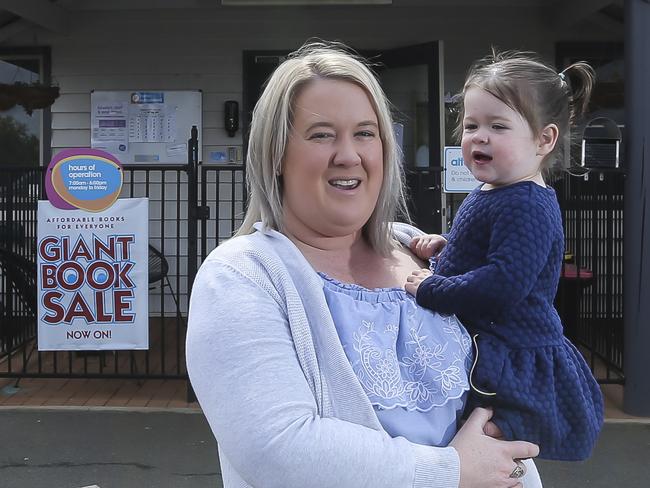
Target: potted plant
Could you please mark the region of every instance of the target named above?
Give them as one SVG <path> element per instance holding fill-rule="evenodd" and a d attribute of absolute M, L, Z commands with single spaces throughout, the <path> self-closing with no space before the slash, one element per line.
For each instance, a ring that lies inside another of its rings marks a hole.
<path fill-rule="evenodd" d="M 59 96 L 60 92 L 58 86 L 51 86 L 38 82 L 30 83 L 16 82 L 12 84 L 0 83 L 0 111 L 4 111 L 9 110 L 16 105 L 22 106 L 25 110 L 27 114 L 31 115 L 35 109 L 39 109 L 46 108 L 52 105 Z"/>

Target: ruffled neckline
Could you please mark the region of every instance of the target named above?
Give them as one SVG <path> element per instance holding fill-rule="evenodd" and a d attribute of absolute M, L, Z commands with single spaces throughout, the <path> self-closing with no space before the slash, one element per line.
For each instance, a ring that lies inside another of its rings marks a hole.
<path fill-rule="evenodd" d="M 316 273 L 322 278 L 325 285 L 330 289 L 336 292 L 341 291 L 347 295 L 358 300 L 372 303 L 389 302 L 401 302 L 407 299 L 414 299 L 407 291 L 400 287 L 368 288 L 358 284 L 342 282 L 330 276 L 323 272 L 319 271 Z"/>

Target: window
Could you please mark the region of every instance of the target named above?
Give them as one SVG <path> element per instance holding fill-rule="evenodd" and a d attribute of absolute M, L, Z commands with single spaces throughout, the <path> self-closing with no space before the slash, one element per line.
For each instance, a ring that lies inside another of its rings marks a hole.
<path fill-rule="evenodd" d="M 50 55 L 49 48 L 17 48 L 5 47 L 0 50 L 0 148 L 0 165 L 11 166 L 37 166 L 47 164 L 50 158 L 50 147 L 51 117 L 49 108 L 34 110 L 30 116 L 21 105 L 15 104 L 15 97 L 9 89 L 8 85 L 38 83 L 50 84 Z"/>

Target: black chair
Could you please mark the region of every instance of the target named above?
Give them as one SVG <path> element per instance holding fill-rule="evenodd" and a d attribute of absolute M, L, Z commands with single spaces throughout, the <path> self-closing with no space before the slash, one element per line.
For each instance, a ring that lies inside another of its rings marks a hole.
<path fill-rule="evenodd" d="M 0 247 L 0 267 L 5 283 L 4 291 L 8 296 L 13 295 L 17 297 L 17 303 L 31 316 L 36 317 L 38 304 L 37 298 L 36 269 L 35 263 L 29 259 L 4 247 Z M 12 300 L 3 301 L 0 304 L 0 354 L 10 353 L 16 348 L 26 344 L 34 337 L 28 337 L 29 332 L 20 329 L 21 323 L 14 324 L 15 312 L 12 308 Z M 36 347 L 35 340 L 24 362 L 22 372 L 25 373 L 27 365 Z M 14 386 L 16 389 L 21 378 L 18 378 Z"/>
<path fill-rule="evenodd" d="M 7 285 L 14 290 L 20 301 L 29 311 L 36 315 L 37 311 L 36 264 L 29 259 L 17 253 L 10 251 L 4 247 L 0 247 L 0 268 L 3 274 L 6 278 Z"/>
<path fill-rule="evenodd" d="M 177 317 L 181 319 L 180 307 L 175 295 L 168 276 L 169 269 L 169 265 L 163 254 L 157 249 L 153 245 L 149 244 L 148 249 L 148 274 L 149 290 L 155 288 L 154 286 L 150 286 L 160 281 L 162 282 L 161 288 L 164 292 L 165 285 L 169 287 L 172 297 L 176 307 Z"/>

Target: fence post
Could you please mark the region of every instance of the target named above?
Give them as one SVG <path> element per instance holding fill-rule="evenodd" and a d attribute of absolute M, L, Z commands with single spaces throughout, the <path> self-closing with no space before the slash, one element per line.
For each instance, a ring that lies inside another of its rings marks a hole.
<path fill-rule="evenodd" d="M 650 171 L 645 170 L 650 163 L 650 98 L 647 91 L 650 84 L 650 30 L 650 0 L 625 0 L 625 107 L 627 142 L 627 173 L 624 198 L 624 332 L 625 336 L 624 349 L 625 374 L 624 411 L 633 415 L 650 416 L 650 382 L 647 377 L 650 366 L 650 355 L 647 348 L 650 343 L 650 255 L 647 244 L 650 240 Z"/>
<path fill-rule="evenodd" d="M 188 264 L 187 268 L 188 304 L 192 286 L 198 267 L 198 223 L 199 225 L 198 205 L 198 130 L 196 126 L 192 126 L 190 139 L 188 141 L 188 166 L 187 170 L 188 180 L 188 233 Z M 197 400 L 188 377 L 187 384 L 187 400 L 189 403 Z"/>

